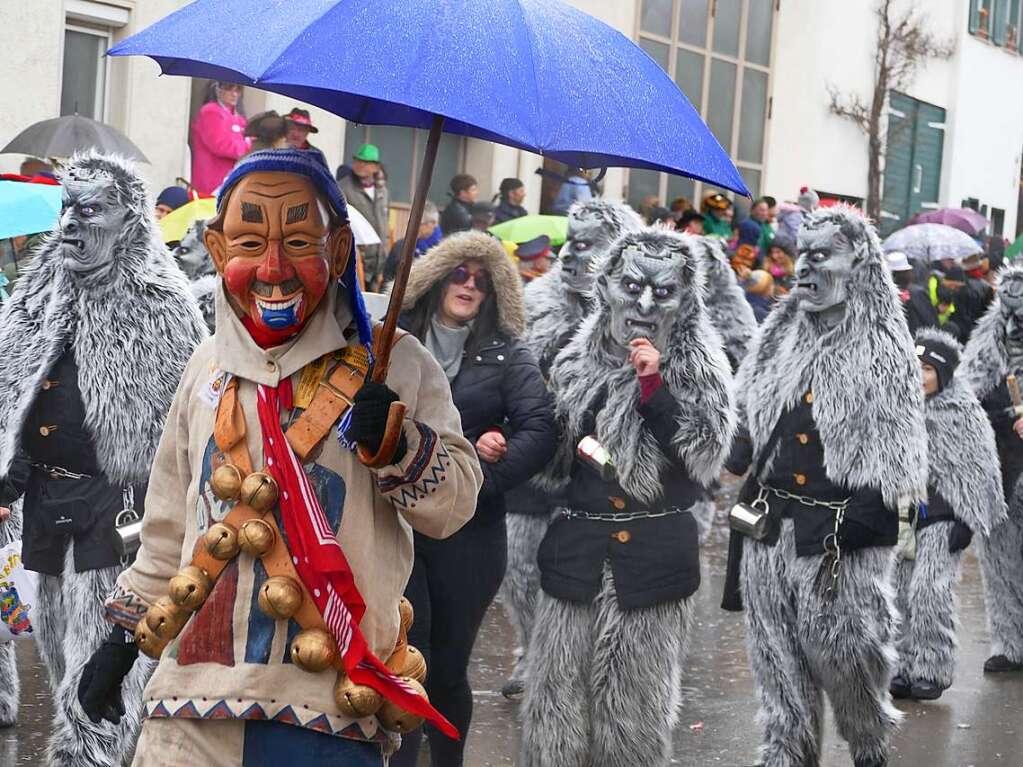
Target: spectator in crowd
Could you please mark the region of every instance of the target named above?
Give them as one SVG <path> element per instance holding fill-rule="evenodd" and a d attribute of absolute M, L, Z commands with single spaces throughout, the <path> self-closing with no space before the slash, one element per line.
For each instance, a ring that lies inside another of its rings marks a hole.
<path fill-rule="evenodd" d="M 677 224 L 685 213 L 693 209 L 691 201 L 687 198 L 683 196 L 679 196 L 672 200 L 669 207 L 675 218 L 676 222 L 676 228 L 680 230 L 683 228 Z"/>
<path fill-rule="evenodd" d="M 705 235 L 719 237 L 728 241 L 732 236 L 732 222 L 734 215 L 734 209 L 731 201 L 721 193 L 711 192 L 704 197 L 702 204 L 702 211 L 704 215 L 704 222 L 703 226 Z"/>
<path fill-rule="evenodd" d="M 440 222 L 441 228 L 446 236 L 473 228 L 472 206 L 478 201 L 479 189 L 477 181 L 473 176 L 466 174 L 457 174 L 450 181 L 450 195 L 452 199 L 443 212 Z"/>
<path fill-rule="evenodd" d="M 676 225 L 677 230 L 688 234 L 699 235 L 704 235 L 704 217 L 698 210 L 690 209 L 683 212 Z"/>
<path fill-rule="evenodd" d="M 800 189 L 800 193 L 797 199 L 797 203 L 802 210 L 806 213 L 812 212 L 818 208 L 820 204 L 820 200 L 818 194 L 813 190 L 805 186 Z"/>
<path fill-rule="evenodd" d="M 779 233 L 773 240 L 768 248 L 763 267 L 772 277 L 775 296 L 786 295 L 791 289 L 795 281 L 795 262 L 797 258 L 797 251 L 796 242 L 784 233 Z"/>
<path fill-rule="evenodd" d="M 526 196 L 525 184 L 518 178 L 505 178 L 501 182 L 498 195 L 493 200 L 499 200 L 494 216 L 495 223 L 499 224 L 509 220 L 525 216 L 529 213 L 522 204 Z"/>
<path fill-rule="evenodd" d="M 41 176 L 54 179 L 54 169 L 51 164 L 43 160 L 33 157 L 28 157 L 20 164 L 19 174 L 26 177 L 31 178 Z"/>
<path fill-rule="evenodd" d="M 163 218 L 170 213 L 186 204 L 189 200 L 189 196 L 187 190 L 179 186 L 169 186 L 162 191 L 157 198 L 155 206 L 155 215 L 158 220 Z"/>
<path fill-rule="evenodd" d="M 339 185 L 349 205 L 359 211 L 369 222 L 381 240 L 380 244 L 366 246 L 363 252 L 365 281 L 368 286 L 376 286 L 381 281 L 389 237 L 389 194 L 381 164 L 380 149 L 375 144 L 366 143 L 359 147 L 352 159 L 351 172 L 339 180 Z"/>
<path fill-rule="evenodd" d="M 551 239 L 546 235 L 541 235 L 518 245 L 514 254 L 518 261 L 519 272 L 523 282 L 527 284 L 548 271 L 550 267 L 552 258 Z"/>
<path fill-rule="evenodd" d="M 327 164 L 326 159 L 321 150 L 309 143 L 308 138 L 310 133 L 318 133 L 318 128 L 313 124 L 308 110 L 295 107 L 284 118 L 286 126 L 286 136 L 287 144 L 293 148 L 317 153 L 325 166 Z"/>
<path fill-rule="evenodd" d="M 505 492 L 533 477 L 554 455 L 557 433 L 552 402 L 535 359 L 523 343 L 525 310 L 520 279 L 499 240 L 476 232 L 463 232 L 447 237 L 414 265 L 405 296 L 402 326 L 422 342 L 445 371 L 466 437 L 477 446 L 484 478 L 474 517 L 449 539 L 437 540 L 414 534 L 415 563 L 406 591 L 416 616 L 408 635 L 409 643 L 423 652 L 429 669 L 426 686 L 432 704 L 457 727 L 463 739 L 453 741 L 427 726 L 432 767 L 461 767 L 473 709 L 473 698 L 468 677 L 469 660 L 480 625 L 504 577 L 507 559 Z M 393 767 L 417 765 L 422 729 L 403 736 L 401 751 L 390 759 Z"/>
<path fill-rule="evenodd" d="M 770 204 L 766 198 L 759 198 L 752 206 L 748 217 L 738 225 L 739 243 L 750 244 L 758 248 L 758 252 L 762 257 L 766 254 L 774 235 L 774 232 L 769 222 L 769 216 Z"/>
<path fill-rule="evenodd" d="M 232 83 L 216 82 L 211 85 L 210 97 L 199 111 L 192 125 L 190 142 L 192 158 L 191 185 L 203 196 L 211 196 L 234 166 L 237 161 L 250 150 L 250 141 L 244 134 L 248 123 L 237 107 L 242 94 L 242 86 Z"/>
<path fill-rule="evenodd" d="M 963 344 L 970 335 L 962 330 L 959 320 L 957 303 L 959 295 L 966 284 L 966 276 L 961 266 L 951 259 L 938 261 L 928 280 L 928 297 L 937 314 L 939 327 L 952 335 Z"/>
<path fill-rule="evenodd" d="M 924 287 L 913 283 L 913 268 L 904 252 L 893 251 L 886 254 L 886 265 L 898 290 L 911 334 L 915 336 L 917 330 L 922 327 L 939 327 L 938 315 Z"/>
<path fill-rule="evenodd" d="M 418 258 L 439 242 L 444 234 L 439 224 L 439 211 L 436 205 L 430 201 L 426 201 L 420 225 L 418 230 L 414 257 Z M 395 242 L 386 260 L 382 275 L 384 284 L 388 284 L 394 280 L 399 262 L 401 251 L 404 245 L 404 237 Z"/>
<path fill-rule="evenodd" d="M 658 208 L 663 207 L 658 196 L 654 194 L 649 194 L 640 199 L 638 208 L 638 212 L 645 222 L 649 225 L 651 212 Z"/>
<path fill-rule="evenodd" d="M 749 273 L 748 278 L 741 282 L 747 300 L 752 308 L 758 323 L 762 323 L 770 312 L 775 303 L 775 286 L 772 276 L 766 270 L 754 270 Z"/>
<path fill-rule="evenodd" d="M 274 109 L 254 115 L 246 127 L 244 135 L 251 139 L 251 149 L 246 156 L 252 152 L 268 149 L 280 149 L 286 145 L 286 131 L 285 120 Z"/>
<path fill-rule="evenodd" d="M 566 216 L 573 203 L 593 199 L 593 190 L 587 172 L 578 168 L 568 168 L 560 188 L 552 204 L 552 214 Z"/>
<path fill-rule="evenodd" d="M 647 220 L 648 225 L 661 227 L 671 229 L 676 229 L 676 224 L 675 219 L 672 213 L 669 209 L 662 207 L 654 207 L 649 213 Z"/>
<path fill-rule="evenodd" d="M 964 344 L 994 298 L 994 288 L 985 278 L 988 268 L 987 260 L 983 254 L 975 254 L 963 259 L 962 268 L 965 275 L 965 284 L 958 297 L 957 302 L 959 313 L 957 321 L 965 337 Z"/>
<path fill-rule="evenodd" d="M 767 203 L 768 209 L 767 221 L 772 227 L 774 226 L 778 216 L 780 208 L 777 199 L 772 196 L 766 195 L 761 198 Z"/>
<path fill-rule="evenodd" d="M 471 229 L 479 231 L 485 231 L 494 224 L 494 207 L 487 202 L 479 201 L 474 203 L 470 206 L 471 224 Z"/>

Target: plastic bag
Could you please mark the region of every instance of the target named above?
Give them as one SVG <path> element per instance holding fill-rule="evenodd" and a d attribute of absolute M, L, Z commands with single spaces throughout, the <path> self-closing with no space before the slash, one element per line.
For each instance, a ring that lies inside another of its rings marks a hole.
<path fill-rule="evenodd" d="M 34 639 L 31 617 L 37 598 L 37 574 L 24 568 L 21 558 L 21 541 L 17 540 L 0 548 L 0 643 L 14 639 Z"/>

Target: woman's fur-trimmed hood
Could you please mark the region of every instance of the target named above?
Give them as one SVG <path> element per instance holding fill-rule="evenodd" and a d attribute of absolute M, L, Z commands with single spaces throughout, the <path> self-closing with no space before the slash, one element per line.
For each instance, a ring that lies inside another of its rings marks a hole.
<path fill-rule="evenodd" d="M 928 441 L 929 483 L 951 506 L 954 514 L 974 531 L 986 535 L 1005 519 L 1007 513 L 1000 472 L 1000 464 L 993 430 L 987 415 L 965 380 L 959 375 L 955 375 L 944 389 L 925 400 L 925 412 Z M 914 337 L 918 340 L 938 341 L 959 351 L 960 345 L 951 335 L 935 328 L 921 328 Z"/>
<path fill-rule="evenodd" d="M 195 347 L 208 334 L 184 276 L 161 241 L 153 213 L 153 201 L 144 182 L 130 161 L 91 152 L 73 156 L 64 173 L 97 173 L 110 178 L 126 218 L 115 245 L 115 263 L 104 281 L 76 282 L 65 267 L 59 228 L 46 235 L 0 316 L 0 345 L 6 358 L 0 368 L 0 476 L 6 474 L 20 442 L 21 427 L 46 374 L 68 344 L 75 355 L 87 426 L 94 440 L 99 463 L 108 479 L 115 483 L 135 483 L 147 480 L 169 406 L 182 372 Z"/>
<path fill-rule="evenodd" d="M 522 282 L 513 262 L 498 240 L 484 233 L 474 231 L 458 232 L 445 238 L 413 263 L 403 302 L 403 311 L 409 311 L 438 283 L 444 280 L 454 268 L 467 261 L 474 260 L 482 263 L 490 276 L 496 300 L 500 330 L 510 338 L 522 338 L 526 327 Z"/>
<path fill-rule="evenodd" d="M 858 212 L 844 205 L 816 211 L 804 218 L 804 229 L 838 224 L 856 249 L 856 262 L 848 280 L 845 316 L 832 329 L 824 326 L 819 316 L 800 310 L 797 293 L 783 298 L 764 322 L 737 374 L 736 389 L 741 413 L 758 456 L 783 411 L 794 406 L 808 388 L 814 390 L 813 413 L 824 447 L 824 463 L 830 480 L 850 488 L 869 487 L 880 489 L 890 509 L 902 502 L 922 501 L 925 497 L 927 477 L 926 434 L 920 367 L 896 291 L 884 263 L 880 243 L 872 225 Z"/>
<path fill-rule="evenodd" d="M 638 244 L 651 245 L 671 250 L 677 263 L 676 270 L 683 299 L 661 354 L 661 374 L 665 387 L 683 405 L 678 416 L 673 459 L 685 466 L 694 480 L 706 486 L 718 475 L 734 435 L 736 416 L 730 384 L 730 369 L 721 337 L 710 322 L 704 303 L 705 278 L 703 263 L 692 238 L 662 230 L 649 228 L 625 234 L 617 240 L 606 257 L 593 265 L 599 276 L 613 273 L 625 249 Z M 555 361 L 551 373 L 551 385 L 556 397 L 556 414 L 564 429 L 555 474 L 567 471 L 568 462 L 584 432 L 585 416 L 605 397 L 596 418 L 596 436 L 613 457 L 621 486 L 631 495 L 650 504 L 663 493 L 659 478 L 669 463 L 638 411 L 641 393 L 639 380 L 626 355 L 609 353 L 605 339 L 611 311 L 598 290 L 594 294 L 596 306 Z M 545 484 L 556 485 L 556 477 L 545 479 Z"/>

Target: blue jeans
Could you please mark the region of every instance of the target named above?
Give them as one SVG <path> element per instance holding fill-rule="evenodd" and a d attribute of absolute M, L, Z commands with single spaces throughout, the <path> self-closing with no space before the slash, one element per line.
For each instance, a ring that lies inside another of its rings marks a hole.
<path fill-rule="evenodd" d="M 381 745 L 327 734 L 301 727 L 276 722 L 262 721 L 246 721 L 245 728 L 242 767 L 384 767 Z"/>

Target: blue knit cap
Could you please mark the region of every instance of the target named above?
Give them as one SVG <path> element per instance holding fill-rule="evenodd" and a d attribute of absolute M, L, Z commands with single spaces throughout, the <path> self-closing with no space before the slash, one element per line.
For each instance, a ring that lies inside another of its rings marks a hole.
<path fill-rule="evenodd" d="M 245 176 L 254 172 L 284 172 L 297 174 L 307 177 L 327 201 L 334 213 L 345 222 L 349 220 L 346 201 L 333 176 L 318 153 L 293 149 L 270 149 L 253 152 L 237 164 L 222 184 L 217 199 L 217 209 L 218 215 L 229 191 Z M 372 341 L 371 322 L 358 284 L 354 241 L 346 268 L 340 279 L 340 284 L 345 289 L 361 343 L 370 348 Z"/>

